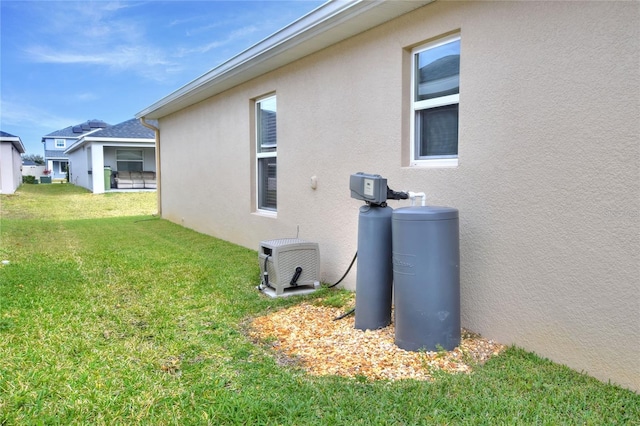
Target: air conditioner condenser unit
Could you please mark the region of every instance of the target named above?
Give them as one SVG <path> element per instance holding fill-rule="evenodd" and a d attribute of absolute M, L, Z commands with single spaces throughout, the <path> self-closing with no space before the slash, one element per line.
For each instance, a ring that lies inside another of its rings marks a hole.
<path fill-rule="evenodd" d="M 319 288 L 320 262 L 319 248 L 317 243 L 310 242 L 295 238 L 287 238 L 262 241 L 259 247 L 259 259 L 261 275 L 263 279 L 259 289 L 271 297 L 279 297 L 310 292 Z"/>

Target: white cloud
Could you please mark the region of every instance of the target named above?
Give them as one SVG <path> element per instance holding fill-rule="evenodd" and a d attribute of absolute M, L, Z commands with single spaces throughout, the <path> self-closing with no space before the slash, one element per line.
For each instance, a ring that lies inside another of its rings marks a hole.
<path fill-rule="evenodd" d="M 189 18 L 177 19 L 176 19 L 172 21 L 168 24 L 169 27 L 180 26 L 194 22 L 200 21 L 203 18 L 200 16 L 193 16 Z"/>
<path fill-rule="evenodd" d="M 129 68 L 141 66 L 167 65 L 171 63 L 164 59 L 162 53 L 152 49 L 147 50 L 144 46 L 121 45 L 113 48 L 107 51 L 87 53 L 67 51 L 53 51 L 45 46 L 33 46 L 26 50 L 32 61 L 44 63 L 73 64 L 103 65 L 113 68 Z"/>
<path fill-rule="evenodd" d="M 72 124 L 82 122 L 86 120 L 73 117 L 64 117 L 33 105 L 2 99 L 0 115 L 2 121 L 2 125 L 21 127 L 30 127 L 48 129 L 43 135 L 54 130 L 65 128 Z"/>
<path fill-rule="evenodd" d="M 177 69 L 178 65 L 172 62 L 165 49 L 155 46 L 148 40 L 143 22 L 130 17 L 123 17 L 117 14 L 120 9 L 141 5 L 136 3 L 106 2 L 55 2 L 55 7 L 46 8 L 50 13 L 45 15 L 44 10 L 39 14 L 43 22 L 40 27 L 45 35 L 40 37 L 44 42 L 30 44 L 24 49 L 27 59 L 36 63 L 100 66 L 111 71 L 132 71 L 138 75 L 156 80 L 164 80 L 169 70 Z M 70 24 L 69 16 L 73 16 L 73 22 L 82 22 L 82 26 Z"/>
<path fill-rule="evenodd" d="M 260 29 L 254 25 L 250 25 L 232 32 L 228 36 L 223 39 L 211 41 L 207 43 L 187 49 L 182 49 L 178 51 L 177 56 L 180 57 L 187 56 L 193 54 L 202 54 L 221 47 L 234 44 L 240 40 L 244 39 L 256 32 Z"/>
<path fill-rule="evenodd" d="M 85 65 L 97 65 L 112 71 L 131 71 L 143 77 L 159 81 L 165 80 L 170 75 L 183 68 L 178 64 L 167 59 L 165 53 L 158 49 L 139 45 L 118 45 L 109 49 L 98 51 L 94 49 L 90 52 L 86 52 L 74 50 L 53 50 L 49 47 L 43 45 L 37 46 L 32 46 L 26 50 L 30 60 L 37 63 L 54 64 Z"/>
<path fill-rule="evenodd" d="M 120 73 L 164 83 L 183 81 L 242 51 L 274 31 L 274 20 L 281 21 L 293 13 L 287 5 L 275 2 L 270 6 L 253 7 L 245 5 L 236 9 L 209 7 L 194 8 L 193 13 L 182 13 L 171 16 L 155 10 L 153 2 L 83 1 L 79 2 L 53 1 L 49 2 L 34 2 L 29 21 L 35 26 L 22 50 L 28 61 L 41 64 L 77 65 L 88 67 L 102 73 Z"/>

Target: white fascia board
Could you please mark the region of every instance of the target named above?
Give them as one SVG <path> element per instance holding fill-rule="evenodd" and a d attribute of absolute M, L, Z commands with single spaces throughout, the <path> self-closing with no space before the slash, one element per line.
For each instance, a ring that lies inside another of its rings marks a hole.
<path fill-rule="evenodd" d="M 1 137 L 0 142 L 11 142 L 13 146 L 17 149 L 20 154 L 22 154 L 26 152 L 25 148 L 22 141 L 21 141 L 20 137 Z"/>
<path fill-rule="evenodd" d="M 101 131 L 105 129 L 103 128 L 96 128 L 94 129 L 82 134 L 80 137 L 81 138 L 85 138 L 90 135 L 99 131 Z"/>
<path fill-rule="evenodd" d="M 79 137 L 81 138 L 77 138 L 77 140 L 69 145 L 63 152 L 66 155 L 78 149 L 84 145 L 86 141 L 85 141 L 84 137 Z"/>
<path fill-rule="evenodd" d="M 15 142 L 20 141 L 20 139 L 19 137 L 11 136 L 8 136 L 4 137 L 0 137 L 0 142 Z"/>
<path fill-rule="evenodd" d="M 50 139 L 64 139 L 71 140 L 76 139 L 76 142 L 73 142 L 64 152 L 66 153 L 74 151 L 78 147 L 82 146 L 85 138 L 90 135 L 96 132 L 105 129 L 103 128 L 96 128 L 87 132 L 75 137 L 53 137 Z"/>
<path fill-rule="evenodd" d="M 100 142 L 117 144 L 140 143 L 148 143 L 155 144 L 155 138 L 117 138 L 99 137 L 87 139 L 87 142 Z"/>
<path fill-rule="evenodd" d="M 78 136 L 73 136 L 75 137 L 69 136 L 44 136 L 40 142 L 44 143 L 48 140 L 64 139 L 65 141 L 72 142 L 77 141 L 83 138 L 84 136 L 85 135 L 82 135 Z"/>
<path fill-rule="evenodd" d="M 208 98 L 301 58 L 356 35 L 406 13 L 430 3 L 435 0 L 358 0 L 356 1 L 329 1 L 296 21 L 206 73 L 136 114 L 136 118 L 158 119 Z"/>
<path fill-rule="evenodd" d="M 14 143 L 14 145 L 20 154 L 24 154 L 26 151 L 25 147 L 23 143 L 19 137 L 18 140 L 18 141 Z"/>
<path fill-rule="evenodd" d="M 65 150 L 63 154 L 68 154 L 81 148 L 82 146 L 89 145 L 94 142 L 99 143 L 104 146 L 129 146 L 138 148 L 139 147 L 151 147 L 155 146 L 155 139 L 143 138 L 132 138 L 128 139 L 118 138 L 103 138 L 97 137 L 88 139 L 82 138 L 79 142 L 74 144 Z"/>
<path fill-rule="evenodd" d="M 71 144 L 68 148 L 63 151 L 64 154 L 67 155 L 71 152 L 75 151 L 83 145 L 83 140 L 80 140 L 75 143 Z"/>

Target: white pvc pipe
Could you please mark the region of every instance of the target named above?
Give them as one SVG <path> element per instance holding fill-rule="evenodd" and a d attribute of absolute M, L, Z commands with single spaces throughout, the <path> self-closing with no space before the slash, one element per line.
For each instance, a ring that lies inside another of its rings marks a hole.
<path fill-rule="evenodd" d="M 416 192 L 409 191 L 408 193 L 411 201 L 411 206 L 415 206 L 415 199 L 418 197 L 422 198 L 421 199 L 421 206 L 425 206 L 426 204 L 426 194 L 423 192 L 416 193 Z"/>

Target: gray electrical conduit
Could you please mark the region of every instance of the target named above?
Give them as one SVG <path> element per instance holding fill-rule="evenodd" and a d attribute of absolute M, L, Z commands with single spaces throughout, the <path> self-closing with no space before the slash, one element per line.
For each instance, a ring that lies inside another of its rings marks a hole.
<path fill-rule="evenodd" d="M 350 271 L 357 257 L 357 252 L 356 252 L 351 262 L 343 276 L 335 283 L 329 286 L 328 287 L 328 288 L 332 288 L 336 286 L 341 283 Z M 336 321 L 344 318 L 355 312 L 355 308 L 353 308 L 345 313 L 333 319 L 333 321 Z"/>

